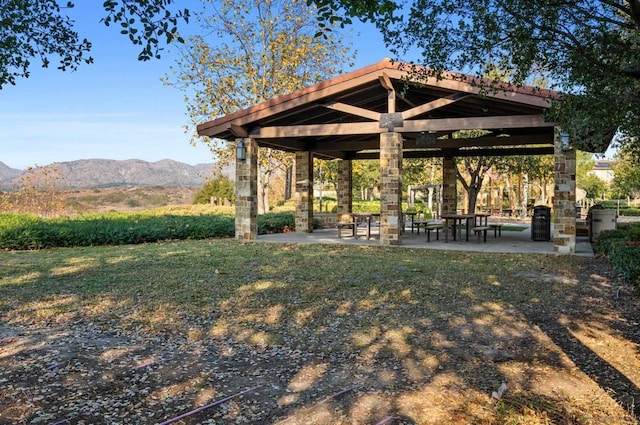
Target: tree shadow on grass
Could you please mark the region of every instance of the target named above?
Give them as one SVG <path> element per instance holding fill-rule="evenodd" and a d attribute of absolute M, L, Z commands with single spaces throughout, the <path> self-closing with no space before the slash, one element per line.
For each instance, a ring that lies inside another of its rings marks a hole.
<path fill-rule="evenodd" d="M 581 371 L 596 383 L 630 414 L 640 419 L 640 389 L 637 383 L 640 376 L 637 372 L 630 376 L 597 353 L 598 345 L 614 347 L 607 354 L 614 357 L 617 362 L 625 363 L 625 355 L 632 359 L 639 356 L 640 335 L 636 327 L 637 323 L 638 299 L 632 299 L 616 302 L 617 285 L 615 276 L 607 272 L 610 268 L 602 263 L 603 259 L 592 259 L 581 268 L 581 278 L 575 289 L 562 295 L 565 300 L 563 310 L 550 312 L 530 305 L 521 309 L 530 322 L 535 323 L 563 352 Z M 603 341 L 601 337 L 617 337 L 621 338 Z M 604 275 L 592 272 L 597 267 Z M 552 285 L 554 279 L 546 279 Z M 590 341 L 591 347 L 585 341 Z"/>
<path fill-rule="evenodd" d="M 491 392 L 508 379 L 509 369 L 520 367 L 531 374 L 522 376 L 522 386 L 536 377 L 528 362 L 540 364 L 556 373 L 568 373 L 559 350 L 541 345 L 541 334 L 532 323 L 555 340 L 554 334 L 562 336 L 556 344 L 571 355 L 573 342 L 552 325 L 560 318 L 554 315 L 550 323 L 526 309 L 525 285 L 510 273 L 501 281 L 492 277 L 492 255 L 428 253 L 436 258 L 427 269 L 422 259 L 409 250 L 393 264 L 385 260 L 399 250 L 337 248 L 324 250 L 295 246 L 266 246 L 198 243 L 152 246 L 155 252 L 142 258 L 143 248 L 113 250 L 109 256 L 80 270 L 58 263 L 39 277 L 24 281 L 25 296 L 34 294 L 24 306 L 16 301 L 13 317 L 37 314 L 38 301 L 55 300 L 69 304 L 53 306 L 61 311 L 80 308 L 61 317 L 50 313 L 47 318 L 63 317 L 59 325 L 77 331 L 78 340 L 62 345 L 51 344 L 21 357 L 5 358 L 4 364 L 13 367 L 11 381 L 29 375 L 32 384 L 19 394 L 26 403 L 33 403 L 30 420 L 45 412 L 60 420 L 93 405 L 100 414 L 114 414 L 114 421 L 134 417 L 141 423 L 156 423 L 212 401 L 251 388 L 257 388 L 214 409 L 196 414 L 183 422 L 196 424 L 206 419 L 262 424 L 397 423 L 501 423 Z M 551 405 L 559 400 L 547 396 L 520 392 L 510 381 L 505 416 L 523 413 L 511 406 L 525 401 L 511 396 L 512 391 L 553 416 Z M 69 362 L 42 375 L 42 370 L 62 358 Z M 46 398 L 35 400 L 34 393 L 42 388 L 51 391 Z M 43 332 L 56 327 L 55 321 L 36 324 Z M 81 306 L 69 293 L 83 293 Z M 362 263 L 368 267 L 355 270 L 350 265 Z M 135 276 L 141 287 L 129 284 Z M 100 424 L 100 415 L 91 418 Z"/>

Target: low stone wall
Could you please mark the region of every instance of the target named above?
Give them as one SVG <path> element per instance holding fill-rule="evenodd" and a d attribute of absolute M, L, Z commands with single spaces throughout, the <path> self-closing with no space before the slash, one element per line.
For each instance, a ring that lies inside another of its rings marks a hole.
<path fill-rule="evenodd" d="M 315 222 L 317 222 L 319 227 L 324 227 L 326 228 L 335 227 L 337 222 L 337 213 L 326 213 L 314 212 L 313 217 Z"/>

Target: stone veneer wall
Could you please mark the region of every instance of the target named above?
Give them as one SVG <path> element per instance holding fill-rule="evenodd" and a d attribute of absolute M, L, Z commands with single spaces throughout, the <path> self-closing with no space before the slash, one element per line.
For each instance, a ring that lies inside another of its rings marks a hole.
<path fill-rule="evenodd" d="M 313 216 L 313 220 L 319 227 L 324 228 L 335 228 L 337 223 L 337 216 L 335 213 L 325 212 L 315 212 Z"/>
<path fill-rule="evenodd" d="M 258 146 L 254 140 L 249 138 L 237 139 L 237 142 L 243 139 L 246 147 L 246 159 L 243 161 L 236 160 L 235 203 L 235 239 L 257 239 L 257 168 Z"/>
<path fill-rule="evenodd" d="M 313 232 L 313 157 L 311 152 L 304 152 L 300 151 L 296 152 L 295 165 L 296 180 L 295 185 L 296 189 L 295 194 L 295 203 L 296 207 L 295 218 L 296 233 L 309 233 Z"/>
<path fill-rule="evenodd" d="M 576 153 L 574 149 L 564 152 L 560 149 L 559 132 L 556 128 L 554 143 L 555 180 L 553 204 L 554 208 L 554 232 L 553 236 L 554 252 L 566 254 L 575 253 L 576 243 L 576 227 L 575 198 L 576 183 L 575 179 L 576 169 Z"/>
<path fill-rule="evenodd" d="M 337 201 L 337 218 L 338 222 L 346 222 L 351 221 L 350 215 L 352 212 L 352 160 L 339 160 L 338 165 Z"/>
<path fill-rule="evenodd" d="M 442 215 L 451 214 L 457 214 L 457 188 L 456 165 L 454 157 L 443 157 L 443 177 L 442 200 Z"/>
<path fill-rule="evenodd" d="M 390 132 L 380 134 L 380 158 L 381 180 L 381 206 L 380 229 L 380 245 L 400 245 L 402 237 L 401 200 L 402 202 L 402 151 L 403 145 L 401 133 Z"/>

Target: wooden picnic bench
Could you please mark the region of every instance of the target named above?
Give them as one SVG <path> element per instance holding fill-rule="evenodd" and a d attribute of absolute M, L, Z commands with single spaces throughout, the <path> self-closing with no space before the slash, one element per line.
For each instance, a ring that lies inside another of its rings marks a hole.
<path fill-rule="evenodd" d="M 439 231 L 444 228 L 444 225 L 440 223 L 434 223 L 424 227 L 424 230 L 427 235 L 427 241 L 430 242 L 430 235 L 431 231 L 435 231 L 436 233 L 436 240 L 439 240 Z"/>
<path fill-rule="evenodd" d="M 494 238 L 498 237 L 496 236 L 501 236 L 501 231 L 503 224 L 499 223 L 495 223 L 487 225 L 494 230 Z"/>
<path fill-rule="evenodd" d="M 350 222 L 338 222 L 336 225 L 338 232 L 338 238 L 342 238 L 342 229 L 347 228 L 347 229 L 351 229 L 352 235 L 353 237 L 357 239 L 357 224 L 354 220 Z"/>
<path fill-rule="evenodd" d="M 490 228 L 489 226 L 477 226 L 479 227 L 475 227 L 472 229 L 475 235 L 476 234 L 478 237 L 478 241 L 480 241 L 480 236 L 482 233 L 483 237 L 483 241 L 486 242 L 486 238 L 487 232 Z"/>
<path fill-rule="evenodd" d="M 426 231 L 426 227 L 430 224 L 428 223 L 433 223 L 433 221 L 425 220 L 417 219 L 419 220 L 413 220 L 412 223 L 412 234 L 413 232 L 414 226 L 417 230 L 417 234 L 420 234 L 420 227 L 423 227 Z"/>

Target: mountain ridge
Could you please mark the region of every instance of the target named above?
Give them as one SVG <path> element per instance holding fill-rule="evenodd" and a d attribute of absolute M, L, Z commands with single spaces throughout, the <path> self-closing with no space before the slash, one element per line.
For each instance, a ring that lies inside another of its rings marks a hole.
<path fill-rule="evenodd" d="M 83 188 L 100 188 L 125 186 L 132 187 L 158 186 L 165 187 L 200 187 L 212 176 L 215 163 L 204 163 L 192 165 L 169 159 L 165 159 L 153 162 L 136 159 L 118 160 L 93 158 L 62 162 L 55 162 L 49 165 L 57 168 L 63 177 L 59 186 L 64 189 Z M 0 161 L 0 188 L 7 190 L 16 186 L 25 171 L 13 169 Z M 225 167 L 221 172 L 231 178 L 233 174 L 232 167 Z"/>

